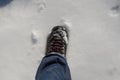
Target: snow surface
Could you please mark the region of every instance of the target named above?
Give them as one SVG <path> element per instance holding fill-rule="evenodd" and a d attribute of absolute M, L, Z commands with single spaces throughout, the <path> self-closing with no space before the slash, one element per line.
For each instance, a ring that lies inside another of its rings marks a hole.
<path fill-rule="evenodd" d="M 57 25 L 62 22 L 61 21 L 66 23 L 67 20 L 67 24 L 71 24 L 70 29 L 70 38 L 67 57 L 70 66 L 72 77 L 73 80 L 120 80 L 120 36 L 119 38 L 120 30 L 120 1 L 118 0 L 7 0 L 0 0 L 0 79 L 3 80 L 34 80 L 36 71 L 39 64 L 45 52 L 45 48 L 46 38 L 53 26 Z M 6 3 L 3 2 L 6 1 Z"/>

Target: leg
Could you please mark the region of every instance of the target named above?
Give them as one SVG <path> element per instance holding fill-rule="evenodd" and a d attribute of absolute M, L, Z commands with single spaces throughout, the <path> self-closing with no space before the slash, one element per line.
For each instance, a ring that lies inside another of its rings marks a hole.
<path fill-rule="evenodd" d="M 44 57 L 38 69 L 36 76 L 36 80 L 71 80 L 71 77 L 69 68 L 65 58 L 62 56 L 58 54 L 60 53 L 56 54 L 58 53 L 54 54 L 51 54 Z"/>

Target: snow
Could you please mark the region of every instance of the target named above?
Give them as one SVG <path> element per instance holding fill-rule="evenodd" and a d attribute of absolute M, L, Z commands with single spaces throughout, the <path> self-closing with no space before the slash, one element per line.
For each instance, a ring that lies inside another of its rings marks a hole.
<path fill-rule="evenodd" d="M 120 1 L 118 0 L 62 0 L 12 0 L 8 0 L 8 2 L 3 6 L 4 5 L 0 2 L 0 6 L 2 5 L 2 7 L 0 7 L 0 63 L 0 76 L 1 80 L 34 80 L 38 65 L 39 65 L 41 60 L 45 53 L 45 47 L 47 35 L 49 34 L 53 26 L 60 25 L 65 25 L 69 27 L 70 35 L 69 43 L 68 47 L 67 56 L 68 63 L 70 67 L 73 80 L 119 80 L 120 78 L 120 48 L 119 50 L 120 44 L 120 36 L 119 38 L 120 30 Z"/>
<path fill-rule="evenodd" d="M 112 7 L 109 14 L 111 17 L 118 17 L 120 14 L 120 5 L 115 5 L 117 6 Z"/>

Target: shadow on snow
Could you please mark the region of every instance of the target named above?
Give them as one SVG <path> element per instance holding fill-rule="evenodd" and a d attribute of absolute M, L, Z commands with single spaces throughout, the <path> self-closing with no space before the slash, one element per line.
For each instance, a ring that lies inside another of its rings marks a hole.
<path fill-rule="evenodd" d="M 14 0 L 0 0 L 0 8 L 4 7 L 9 4 L 9 3 L 13 1 Z"/>

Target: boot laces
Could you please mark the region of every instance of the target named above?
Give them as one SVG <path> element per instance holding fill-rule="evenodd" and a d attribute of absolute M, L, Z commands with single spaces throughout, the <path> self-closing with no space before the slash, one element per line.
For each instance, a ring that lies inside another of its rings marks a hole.
<path fill-rule="evenodd" d="M 56 36 L 55 37 L 56 33 L 50 43 L 49 46 L 48 52 L 61 52 L 59 53 L 64 54 L 65 46 L 65 42 L 62 37 L 58 36 L 60 37 Z"/>

